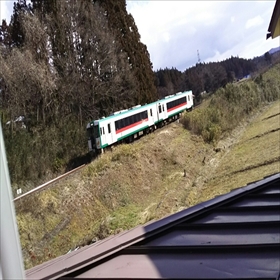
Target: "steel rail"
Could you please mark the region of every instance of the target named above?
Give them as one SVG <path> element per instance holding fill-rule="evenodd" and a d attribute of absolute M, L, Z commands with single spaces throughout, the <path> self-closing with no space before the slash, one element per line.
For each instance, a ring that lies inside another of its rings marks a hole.
<path fill-rule="evenodd" d="M 44 189 L 48 186 L 65 177 L 77 171 L 85 166 L 85 164 L 82 165 L 68 172 L 57 177 L 56 178 L 49 181 L 27 192 L 22 195 L 15 198 L 14 199 L 13 201 L 15 202 L 31 194 L 35 193 Z"/>

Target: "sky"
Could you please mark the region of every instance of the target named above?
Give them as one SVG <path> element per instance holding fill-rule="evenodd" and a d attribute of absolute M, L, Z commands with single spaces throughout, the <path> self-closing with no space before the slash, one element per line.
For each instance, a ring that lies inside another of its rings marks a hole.
<path fill-rule="evenodd" d="M 161 69 L 174 67 L 181 71 L 183 71 L 197 63 L 199 59 L 203 62 L 221 61 L 232 56 L 238 56 L 241 58 L 253 58 L 261 55 L 273 48 L 280 46 L 280 38 L 266 40 L 267 31 L 276 1 L 242 1 L 238 0 L 234 1 L 159 1 L 155 0 L 149 1 L 141 1 L 129 0 L 127 3 L 127 11 L 132 14 L 141 36 L 141 41 L 146 45 L 149 52 L 154 71 Z"/>
<path fill-rule="evenodd" d="M 256 1 L 243 1 L 239 0 L 231 1 L 207 1 L 145 0 L 140 1 L 134 0 L 127 0 L 127 11 L 132 14 L 141 37 L 141 42 L 146 45 L 152 62 L 154 71 L 161 69 L 174 67 L 181 71 L 183 71 L 193 66 L 200 60 L 200 62 L 212 62 L 221 61 L 232 56 L 237 56 L 241 58 L 252 58 L 262 55 L 269 50 L 280 46 L 280 38 L 270 39 L 266 40 L 266 35 L 275 4 L 276 0 Z M 13 1 L 7 0 L 0 0 L 1 23 L 4 18 L 9 22 L 13 7 Z"/>

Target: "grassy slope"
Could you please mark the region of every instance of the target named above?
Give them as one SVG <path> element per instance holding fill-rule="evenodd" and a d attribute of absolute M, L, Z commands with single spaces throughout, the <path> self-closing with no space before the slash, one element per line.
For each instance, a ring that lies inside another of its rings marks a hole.
<path fill-rule="evenodd" d="M 207 130 L 214 133 L 224 131 L 227 135 L 214 145 L 205 143 L 202 137 L 193 135 L 180 123 L 176 122 L 162 128 L 153 133 L 142 138 L 129 145 L 119 145 L 79 171 L 55 184 L 51 188 L 16 202 L 17 218 L 26 269 L 47 260 L 66 253 L 71 249 L 147 222 L 153 219 L 157 219 L 198 203 L 274 173 L 279 172 L 279 113 L 280 101 L 274 102 L 251 115 L 246 121 L 233 130 L 217 130 L 218 125 L 223 126 L 224 118 L 216 114 L 223 113 L 213 107 L 207 108 L 211 102 L 206 101 L 201 107 L 188 116 L 195 116 L 200 114 Z M 275 85 L 275 90 L 270 88 L 270 93 L 278 95 L 279 89 L 277 82 L 279 65 L 274 70 L 267 72 L 264 77 L 270 85 Z M 251 103 L 256 101 L 254 94 L 254 84 L 250 80 L 247 85 L 241 84 L 239 94 L 250 91 L 250 99 L 241 103 L 248 107 Z M 208 122 L 206 113 L 210 113 L 209 117 L 213 117 L 222 121 L 214 126 Z M 236 94 L 233 90 L 233 86 L 229 85 L 227 92 L 230 98 L 237 98 Z M 240 109 L 240 105 L 229 109 L 236 113 Z M 225 99 L 219 99 L 216 103 L 220 104 Z M 229 122 L 234 117 L 230 115 Z M 199 111 L 204 107 L 206 111 Z M 198 119 L 198 126 L 202 119 Z M 213 96 L 219 98 L 220 94 Z M 229 117 L 225 111 L 224 116 Z M 269 94 L 268 90 L 263 94 Z"/>
<path fill-rule="evenodd" d="M 280 171 L 280 149 L 279 145 L 280 141 L 280 134 L 279 130 L 280 118 L 280 103 L 278 101 L 266 111 L 258 115 L 254 121 L 245 132 L 240 139 L 237 144 L 232 147 L 226 157 L 222 159 L 217 170 L 218 175 L 214 176 L 208 184 L 209 189 L 210 188 L 215 186 L 224 190 L 222 192 L 229 191 L 233 188 L 244 185 L 250 181 L 260 180 L 265 175 L 275 173 Z"/>
<path fill-rule="evenodd" d="M 205 144 L 200 137 L 192 135 L 182 127 L 180 123 L 173 123 L 129 145 L 119 145 L 111 152 L 106 153 L 77 173 L 61 181 L 51 188 L 21 202 L 17 203 L 17 215 L 25 262 L 27 268 L 65 253 L 72 248 L 88 243 L 93 239 L 99 239 L 109 235 L 161 217 L 206 200 L 252 181 L 274 173 L 279 172 L 279 110 L 280 102 L 278 101 L 259 111 L 251 120 L 243 124 L 216 145 Z M 186 169 L 186 178 L 183 174 Z"/>

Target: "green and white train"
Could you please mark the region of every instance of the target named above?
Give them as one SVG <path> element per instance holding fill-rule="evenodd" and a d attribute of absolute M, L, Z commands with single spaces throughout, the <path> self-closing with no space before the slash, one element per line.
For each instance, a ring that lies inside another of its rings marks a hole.
<path fill-rule="evenodd" d="M 146 134 L 167 123 L 178 118 L 183 111 L 190 111 L 193 107 L 193 96 L 192 91 L 187 91 L 183 92 L 180 92 L 173 95 L 166 96 L 165 98 L 152 103 L 141 106 L 140 104 L 129 109 L 118 111 L 107 117 L 92 121 L 87 124 L 88 140 L 88 146 L 90 152 L 100 153 L 105 148 L 121 141 L 131 142 L 141 134 Z"/>

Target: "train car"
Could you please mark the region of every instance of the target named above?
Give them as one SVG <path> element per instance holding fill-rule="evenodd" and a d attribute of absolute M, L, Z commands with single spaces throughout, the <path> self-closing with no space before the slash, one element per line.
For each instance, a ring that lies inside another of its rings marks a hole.
<path fill-rule="evenodd" d="M 143 106 L 139 105 L 126 110 L 119 111 L 114 113 L 108 117 L 97 120 L 91 122 L 87 125 L 88 135 L 89 136 L 88 141 L 89 151 L 97 152 L 115 143 L 126 139 L 131 142 L 134 138 L 140 131 L 148 131 L 154 124 L 156 120 L 156 107 L 154 103 L 152 103 Z"/>
<path fill-rule="evenodd" d="M 186 110 L 188 111 L 192 109 L 193 107 L 193 96 L 192 91 L 188 91 L 184 92 L 180 92 L 173 95 L 167 96 L 163 101 L 166 107 L 167 114 L 167 118 L 172 118 L 173 116 L 177 116 L 181 113 Z"/>
<path fill-rule="evenodd" d="M 185 110 L 190 110 L 193 106 L 193 100 L 191 91 L 181 92 L 174 95 L 168 96 L 161 100 L 141 106 L 140 104 L 129 109 L 118 111 L 107 117 L 95 120 L 87 124 L 88 142 L 89 151 L 97 153 L 101 152 L 105 148 L 125 139 L 128 142 L 132 142 L 136 136 L 137 138 L 140 132 L 147 133 L 155 129 L 179 114 Z"/>

